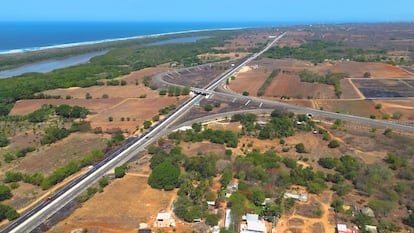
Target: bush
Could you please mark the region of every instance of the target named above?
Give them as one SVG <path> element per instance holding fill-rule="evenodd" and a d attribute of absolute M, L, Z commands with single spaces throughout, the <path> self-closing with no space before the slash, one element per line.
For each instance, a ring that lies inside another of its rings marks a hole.
<path fill-rule="evenodd" d="M 214 214 L 210 214 L 208 215 L 207 215 L 206 219 L 206 223 L 211 226 L 216 226 L 218 225 L 218 221 L 219 219 L 218 215 Z"/>
<path fill-rule="evenodd" d="M 299 143 L 298 145 L 297 143 L 295 147 L 296 151 L 296 152 L 301 153 L 306 153 L 305 147 L 303 143 Z"/>
<path fill-rule="evenodd" d="M 328 145 L 329 148 L 336 148 L 340 146 L 339 142 L 336 140 L 331 140 Z"/>
<path fill-rule="evenodd" d="M 121 178 L 125 176 L 126 172 L 126 166 L 119 166 L 121 167 L 116 167 L 115 170 L 115 177 L 117 178 Z"/>
<path fill-rule="evenodd" d="M 0 185 L 0 201 L 7 200 L 5 199 L 10 199 L 12 196 L 11 190 L 8 186 L 4 185 Z"/>
<path fill-rule="evenodd" d="M 204 106 L 204 110 L 207 111 L 212 111 L 213 110 L 213 106 L 209 104 L 208 104 Z"/>
<path fill-rule="evenodd" d="M 339 159 L 335 158 L 327 157 L 323 158 L 321 158 L 318 160 L 318 164 L 325 168 L 330 169 L 334 169 L 332 168 L 336 167 L 339 162 Z"/>
<path fill-rule="evenodd" d="M 145 129 L 149 129 L 151 127 L 152 123 L 152 122 L 147 120 L 146 122 L 145 120 L 143 124 L 144 128 Z"/>
<path fill-rule="evenodd" d="M 8 145 L 9 143 L 9 141 L 4 133 L 0 132 L 0 147 L 4 147 Z"/>

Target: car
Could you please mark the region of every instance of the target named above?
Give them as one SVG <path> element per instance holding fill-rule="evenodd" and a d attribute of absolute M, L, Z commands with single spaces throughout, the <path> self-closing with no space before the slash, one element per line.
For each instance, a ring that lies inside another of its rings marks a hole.
<path fill-rule="evenodd" d="M 51 200 L 51 196 L 47 196 L 49 197 L 45 198 L 44 202 L 49 202 Z"/>

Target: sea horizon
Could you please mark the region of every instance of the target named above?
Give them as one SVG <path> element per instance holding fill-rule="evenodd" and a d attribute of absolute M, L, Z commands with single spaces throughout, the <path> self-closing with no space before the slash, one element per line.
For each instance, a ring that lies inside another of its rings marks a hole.
<path fill-rule="evenodd" d="M 56 48 L 61 48 L 95 44 L 109 42 L 160 36 L 193 32 L 209 31 L 214 30 L 235 30 L 245 28 L 254 28 L 272 26 L 277 26 L 276 22 L 226 22 L 222 23 L 218 22 L 197 22 L 193 23 L 183 22 L 0 22 L 0 27 L 2 30 L 0 40 L 0 55 L 5 54 L 12 54 Z"/>

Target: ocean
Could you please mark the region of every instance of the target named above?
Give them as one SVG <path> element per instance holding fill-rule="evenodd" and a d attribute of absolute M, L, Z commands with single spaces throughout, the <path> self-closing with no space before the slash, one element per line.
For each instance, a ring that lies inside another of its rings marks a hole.
<path fill-rule="evenodd" d="M 214 22 L 122 22 L 30 22 L 0 22 L 0 54 L 10 53 L 14 53 L 37 50 L 52 47 L 62 47 L 116 40 L 124 38 L 139 37 L 151 35 L 198 30 L 233 28 L 258 27 L 269 26 L 275 25 L 275 23 L 255 22 L 256 23 L 242 22 L 226 22 L 224 23 Z"/>

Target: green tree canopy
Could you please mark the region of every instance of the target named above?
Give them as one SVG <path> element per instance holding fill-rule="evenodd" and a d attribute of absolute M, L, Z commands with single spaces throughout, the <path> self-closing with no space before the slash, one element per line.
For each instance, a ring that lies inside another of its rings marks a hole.
<path fill-rule="evenodd" d="M 168 161 L 164 161 L 164 162 L 155 167 L 152 172 L 148 180 L 148 184 L 153 188 L 162 189 L 169 189 L 177 187 L 178 183 L 178 179 L 180 175 L 180 169 L 172 164 L 172 163 Z"/>

